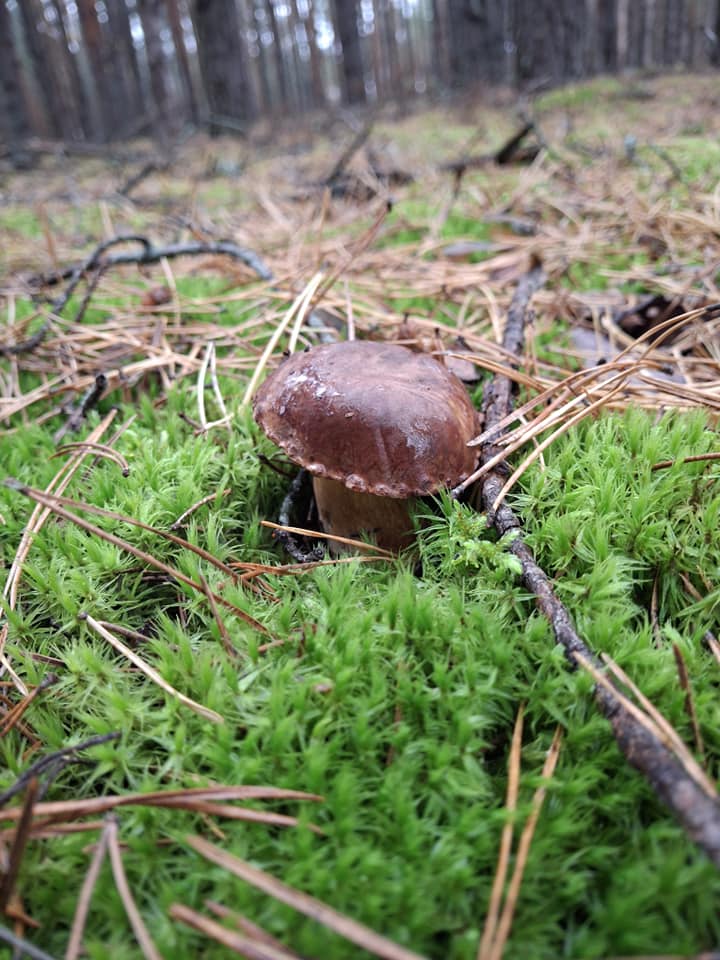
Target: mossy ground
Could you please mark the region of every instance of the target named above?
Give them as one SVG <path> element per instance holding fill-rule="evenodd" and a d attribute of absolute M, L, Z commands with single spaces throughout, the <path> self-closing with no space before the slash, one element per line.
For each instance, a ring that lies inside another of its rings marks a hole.
<path fill-rule="evenodd" d="M 229 613 L 223 617 L 240 660 L 228 657 L 206 598 L 154 574 L 135 558 L 65 522 L 48 522 L 26 561 L 19 610 L 7 613 L 11 630 L 6 652 L 29 685 L 40 681 L 48 668 L 33 653 L 61 659 L 57 683 L 36 701 L 26 718 L 47 752 L 96 734 L 121 731 L 120 741 L 90 750 L 92 765 L 68 767 L 51 786 L 48 800 L 203 784 L 264 784 L 320 793 L 324 802 L 274 807 L 301 818 L 298 829 L 217 820 L 222 836 L 210 832 L 206 818 L 168 809 L 124 808 L 119 814 L 125 868 L 139 908 L 164 957 L 226 957 L 227 951 L 168 919 L 168 907 L 177 901 L 199 909 L 208 897 L 237 909 L 306 956 L 334 960 L 367 955 L 200 858 L 183 841 L 195 831 L 422 954 L 450 960 L 474 958 L 485 916 L 503 822 L 510 734 L 519 705 L 527 705 L 518 824 L 523 822 L 557 723 L 566 733 L 533 843 L 506 958 L 588 958 L 640 954 L 693 954 L 720 944 L 720 879 L 621 755 L 593 702 L 591 678 L 571 671 L 503 550 L 471 508 L 442 500 L 420 525 L 421 576 L 412 557 L 385 563 L 321 567 L 297 576 L 271 577 L 277 601 L 235 587 L 196 556 L 134 527 L 105 519 L 92 520 L 196 579 L 198 574 L 285 642 L 260 653 L 261 636 Z M 711 777 L 720 775 L 720 671 L 701 639 L 718 619 L 720 558 L 718 469 L 699 462 L 652 472 L 652 464 L 716 449 L 718 437 L 705 416 L 632 412 L 589 420 L 547 450 L 545 470 L 530 470 L 512 497 L 532 546 L 589 645 L 612 656 L 692 744 L 672 648 L 677 643 L 688 665 Z M 132 466 L 127 479 L 107 460 L 76 476 L 69 495 L 165 529 L 203 496 L 218 494 L 188 520 L 183 535 L 224 561 L 283 562 L 262 519 L 275 519 L 287 483 L 258 458 L 274 452 L 245 409 L 232 402 L 232 426 L 199 438 L 180 415 L 196 406 L 195 385 L 186 379 L 173 386 L 161 404 L 159 386 L 121 407 L 120 418 L 138 415 L 114 447 Z M 42 926 L 31 938 L 52 953 L 62 954 L 88 859 L 89 833 L 29 843 L 19 883 L 26 909 Z M 80 612 L 145 633 L 142 653 L 174 687 L 222 715 L 225 724 L 215 726 L 163 694 L 77 619 Z M 0 436 L 2 473 L 42 489 L 57 471 L 52 439 L 60 419 Z M 138 952 L 107 866 L 94 896 L 84 943 L 90 958 L 136 958 Z M 29 501 L 0 486 L 0 558 L 9 566 L 30 513 Z M 0 786 L 7 786 L 28 765 L 27 741 L 16 731 L 0 740 Z M 455 215 L 444 235 L 487 239 L 488 228 Z M 414 201 L 407 218 L 427 225 L 435 208 Z M 203 279 L 181 279 L 188 298 L 208 292 Z M 395 308 L 433 311 L 433 302 L 420 298 Z M 582 263 L 570 282 L 597 286 Z M 238 397 L 236 380 L 220 377 L 225 397 Z M 694 602 L 683 589 L 684 574 L 704 596 Z M 659 628 L 654 631 L 649 608 L 655 584 Z M 90 418 L 93 426 L 116 398 L 108 398 Z"/>

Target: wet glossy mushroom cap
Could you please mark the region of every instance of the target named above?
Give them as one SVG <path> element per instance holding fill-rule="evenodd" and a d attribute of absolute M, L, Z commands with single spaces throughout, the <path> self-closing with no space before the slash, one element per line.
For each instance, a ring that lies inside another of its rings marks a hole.
<path fill-rule="evenodd" d="M 269 376 L 259 390 L 254 403 L 254 417 L 268 436 L 296 462 L 314 475 L 337 480 L 353 491 L 403 499 L 435 492 L 442 487 L 453 487 L 473 471 L 478 451 L 465 445 L 476 433 L 476 413 L 462 383 L 433 358 L 393 344 L 357 341 L 323 345 L 289 357 Z"/>

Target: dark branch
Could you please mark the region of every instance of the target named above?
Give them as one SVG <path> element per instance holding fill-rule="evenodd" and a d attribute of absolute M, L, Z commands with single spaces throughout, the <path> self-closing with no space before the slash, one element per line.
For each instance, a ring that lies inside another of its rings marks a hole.
<path fill-rule="evenodd" d="M 367 139 L 372 131 L 374 121 L 371 120 L 363 126 L 345 149 L 337 160 L 331 171 L 324 181 L 324 186 L 333 186 L 338 180 L 344 172 L 348 164 L 354 155 Z"/>
<path fill-rule="evenodd" d="M 165 170 L 168 165 L 154 160 L 145 163 L 140 170 L 130 177 L 127 180 L 122 186 L 117 189 L 116 193 L 122 197 L 129 198 L 131 193 L 146 177 L 155 172 Z"/>
<path fill-rule="evenodd" d="M 148 239 L 141 235 L 130 234 L 117 236 L 100 244 L 82 264 L 68 268 L 46 277 L 34 277 L 32 283 L 37 286 L 50 285 L 69 279 L 69 283 L 62 294 L 51 305 L 51 313 L 57 316 L 62 312 L 85 275 L 98 270 L 104 271 L 113 266 L 133 264 L 144 265 L 158 262 L 162 259 L 196 255 L 227 255 L 249 266 L 262 280 L 271 281 L 274 275 L 258 255 L 229 241 L 207 242 L 197 242 L 156 246 Z M 32 351 L 43 342 L 48 332 L 51 321 L 47 320 L 34 335 L 17 344 L 5 345 L 0 344 L 0 355 L 17 355 Z M 140 250 L 119 253 L 105 257 L 106 252 L 112 247 L 130 243 L 139 244 Z"/>
<path fill-rule="evenodd" d="M 29 956 L 33 960 L 55 960 L 52 956 L 28 941 L 16 935 L 4 925 L 0 925 L 0 941 L 8 944 L 21 955 Z"/>
<path fill-rule="evenodd" d="M 717 797 L 709 796 L 662 741 L 629 711 L 614 684 L 595 687 L 595 699 L 601 711 L 610 722 L 618 745 L 628 761 L 642 774 L 679 822 L 689 837 L 720 867 L 720 804 Z M 598 667 L 603 665 L 575 630 L 570 615 L 555 593 L 551 581 L 536 562 L 532 553 L 520 536 L 521 523 L 511 508 L 503 504 L 493 513 L 492 506 L 503 487 L 504 479 L 501 473 L 493 470 L 482 480 L 482 501 L 491 521 L 501 535 L 513 531 L 518 534 L 508 547 L 521 563 L 523 583 L 535 596 L 538 607 L 551 625 L 556 641 L 562 645 L 570 663 L 575 667 L 582 658 Z M 510 308 L 503 343 L 505 349 L 520 358 L 530 299 L 543 280 L 541 269 L 535 266 L 520 282 Z M 512 384 L 506 377 L 496 376 L 486 394 L 484 405 L 486 431 L 495 425 L 512 410 Z M 497 451 L 490 445 L 482 448 L 481 462 L 486 462 Z"/>
<path fill-rule="evenodd" d="M 68 764 L 85 760 L 77 755 L 80 751 L 120 738 L 120 733 L 115 732 L 107 734 L 94 736 L 83 742 L 60 749 L 41 758 L 24 771 L 18 778 L 13 785 L 0 794 L 0 808 L 4 805 L 18 793 L 25 789 L 29 782 L 42 774 L 46 774 L 46 779 L 37 799 L 41 799 L 51 780 Z"/>

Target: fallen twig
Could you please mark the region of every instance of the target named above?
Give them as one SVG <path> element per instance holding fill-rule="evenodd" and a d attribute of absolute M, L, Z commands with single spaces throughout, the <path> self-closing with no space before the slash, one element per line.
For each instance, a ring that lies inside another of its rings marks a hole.
<path fill-rule="evenodd" d="M 95 377 L 95 381 L 75 407 L 68 411 L 68 419 L 55 433 L 53 439 L 56 444 L 69 432 L 76 432 L 91 410 L 96 407 L 107 385 L 107 376 L 103 373 L 98 373 Z"/>
<path fill-rule="evenodd" d="M 8 944 L 21 955 L 29 956 L 33 960 L 56 960 L 52 956 L 40 948 L 15 934 L 5 926 L 0 925 L 0 941 Z"/>
<path fill-rule="evenodd" d="M 651 725 L 641 723 L 626 706 L 613 682 L 595 687 L 595 698 L 601 711 L 610 722 L 619 748 L 631 764 L 640 771 L 656 793 L 671 811 L 691 839 L 720 867 L 720 803 L 714 790 L 712 797 L 689 771 L 684 762 L 659 737 Z M 551 580 L 539 566 L 520 534 L 521 524 L 513 510 L 503 503 L 498 509 L 492 509 L 503 488 L 505 477 L 494 468 L 482 480 L 482 501 L 492 523 L 500 535 L 516 534 L 508 548 L 521 563 L 523 584 L 535 595 L 538 607 L 550 622 L 556 641 L 562 645 L 571 664 L 576 665 L 582 660 L 601 669 L 601 663 L 586 643 L 576 632 L 568 612 L 555 593 Z M 504 348 L 520 357 L 529 302 L 541 280 L 539 268 L 535 267 L 520 281 L 509 311 L 503 342 Z M 486 392 L 484 404 L 485 429 L 489 431 L 508 415 L 512 406 L 512 382 L 505 376 L 496 376 Z M 481 462 L 493 456 L 498 450 L 491 445 L 481 447 Z"/>
<path fill-rule="evenodd" d="M 51 315 L 56 318 L 66 306 L 81 280 L 86 274 L 99 268 L 104 271 L 113 266 L 133 264 L 145 265 L 180 256 L 211 255 L 227 255 L 247 265 L 264 281 L 273 280 L 273 274 L 258 255 L 248 249 L 242 248 L 230 241 L 180 243 L 157 247 L 147 237 L 137 234 L 127 234 L 114 237 L 98 245 L 83 263 L 46 276 L 32 278 L 32 285 L 45 286 L 69 280 L 66 290 L 51 304 Z M 51 322 L 49 317 L 32 336 L 15 344 L 0 344 L 0 355 L 16 355 L 32 351 L 42 343 L 47 335 Z M 138 244 L 141 250 L 105 256 L 109 248 L 128 243 Z"/>
<path fill-rule="evenodd" d="M 323 182 L 324 186 L 332 187 L 343 173 L 348 164 L 354 155 L 367 140 L 373 128 L 374 121 L 370 120 L 360 129 L 338 158 L 331 171 Z"/>
<path fill-rule="evenodd" d="M 130 193 L 149 175 L 157 171 L 162 171 L 167 169 L 167 164 L 159 162 L 156 160 L 150 160 L 143 165 L 141 169 L 127 179 L 126 182 L 115 191 L 118 195 L 126 198 L 130 198 Z"/>
<path fill-rule="evenodd" d="M 23 855 L 28 838 L 33 816 L 33 807 L 39 792 L 39 784 L 37 778 L 31 778 L 28 784 L 23 805 L 8 857 L 7 866 L 0 882 L 0 914 L 4 913 L 7 907 L 14 890 Z"/>
<path fill-rule="evenodd" d="M 79 752 L 87 749 L 120 738 L 119 731 L 107 734 L 94 736 L 80 743 L 62 748 L 43 757 L 33 764 L 19 776 L 15 783 L 0 794 L 0 808 L 6 803 L 25 788 L 31 780 L 43 774 L 50 773 L 39 793 L 39 800 L 49 785 L 49 780 L 53 779 L 62 769 L 70 763 L 81 761 L 88 762 L 85 758 L 76 757 Z"/>

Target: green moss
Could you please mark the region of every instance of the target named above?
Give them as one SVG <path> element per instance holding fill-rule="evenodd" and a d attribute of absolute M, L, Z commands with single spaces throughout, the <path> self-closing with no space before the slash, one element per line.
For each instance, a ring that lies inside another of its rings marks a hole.
<path fill-rule="evenodd" d="M 222 822 L 226 847 L 430 957 L 472 958 L 489 892 L 502 822 L 509 736 L 518 703 L 527 702 L 521 811 L 525 811 L 556 721 L 568 732 L 531 854 L 507 956 L 568 956 L 709 949 L 720 934 L 717 915 L 718 880 L 625 762 L 593 705 L 587 677 L 571 674 L 518 581 L 516 565 L 471 509 L 445 500 L 424 521 L 420 534 L 422 579 L 402 564 L 318 569 L 298 579 L 275 579 L 278 603 L 226 587 L 224 593 L 288 642 L 261 656 L 249 627 L 228 613 L 224 621 L 243 660 L 229 661 L 205 602 L 149 575 L 133 558 L 68 524 L 49 523 L 34 543 L 25 571 L 22 606 L 13 618 L 8 650 L 30 681 L 42 673 L 31 652 L 63 658 L 59 682 L 33 709 L 32 723 L 48 750 L 92 734 L 122 730 L 121 743 L 92 750 L 97 767 L 65 771 L 51 789 L 49 798 L 216 782 L 269 784 L 321 793 L 326 800 L 299 813 L 321 825 L 326 835 Z M 547 451 L 547 470 L 529 473 L 514 501 L 527 521 L 528 538 L 589 642 L 616 658 L 686 737 L 691 738 L 669 641 L 679 642 L 688 662 L 712 768 L 718 773 L 720 719 L 709 656 L 698 643 L 720 600 L 717 590 L 698 605 L 688 602 L 679 577 L 709 575 L 720 566 L 720 545 L 712 535 L 720 494 L 701 463 L 651 473 L 655 460 L 711 450 L 715 439 L 701 418 L 670 417 L 655 427 L 645 414 L 588 423 Z M 230 486 L 234 492 L 196 511 L 185 532 L 222 560 L 274 560 L 275 549 L 258 521 L 276 512 L 284 483 L 258 463 L 257 452 L 269 447 L 245 416 L 230 435 L 199 439 L 176 417 L 186 400 L 181 386 L 161 411 L 147 406 L 116 446 L 132 464 L 127 480 L 103 462 L 74 491 L 90 501 L 166 528 L 199 497 Z M 120 814 L 125 863 L 136 899 L 161 951 L 191 957 L 200 947 L 195 935 L 169 923 L 165 912 L 171 901 L 199 905 L 208 895 L 247 914 L 302 952 L 334 959 L 357 955 L 337 938 L 198 859 L 181 841 L 185 833 L 205 829 L 190 813 L 127 808 Z M 43 923 L 43 946 L 61 952 L 86 862 L 83 836 L 30 845 L 21 880 L 28 910 Z M 143 654 L 175 687 L 225 716 L 222 728 L 205 722 L 143 679 L 76 618 L 80 610 L 147 633 Z M 128 954 L 126 923 L 107 872 L 102 876 L 90 920 L 90 955 Z M 40 429 L 1 443 L 5 468 L 42 487 L 56 468 L 37 454 L 49 447 Z M 96 523 L 219 587 L 218 572 L 151 534 L 97 518 Z M 0 491 L 0 545 L 8 563 L 30 504 L 5 488 Z M 14 734 L 1 741 L 6 784 L 24 767 L 22 739 Z M 664 642 L 656 648 L 649 626 L 648 593 L 656 576 Z M 42 859 L 43 885 L 27 884 Z M 223 955 L 206 944 L 203 956 Z"/>

